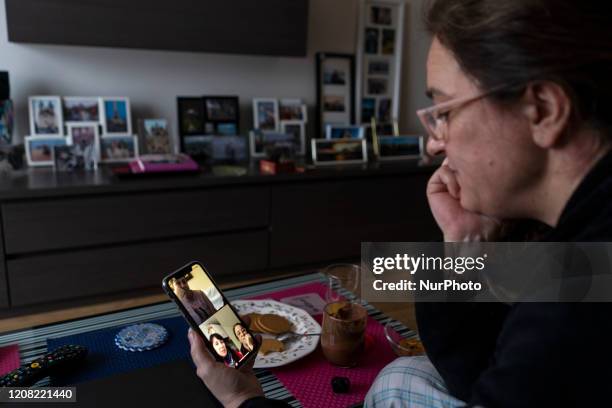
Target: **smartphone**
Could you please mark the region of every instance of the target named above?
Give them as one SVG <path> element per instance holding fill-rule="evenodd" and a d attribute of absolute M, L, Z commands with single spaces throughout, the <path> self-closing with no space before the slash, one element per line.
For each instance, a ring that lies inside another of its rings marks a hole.
<path fill-rule="evenodd" d="M 233 308 L 216 284 L 204 266 L 198 262 L 190 262 L 164 278 L 162 284 L 163 289 L 177 305 L 190 325 L 202 338 L 213 356 L 219 361 L 230 367 L 239 368 L 252 358 L 256 356 L 260 345 L 256 338 Z"/>

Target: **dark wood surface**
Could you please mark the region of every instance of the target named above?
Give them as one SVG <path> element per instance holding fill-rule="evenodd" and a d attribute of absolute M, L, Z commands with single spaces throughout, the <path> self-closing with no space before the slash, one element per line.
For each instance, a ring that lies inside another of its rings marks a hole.
<path fill-rule="evenodd" d="M 16 42 L 153 49 L 260 55 L 305 56 L 307 48 L 308 10 L 308 0 L 174 0 L 170 2 L 163 0 L 6 0 L 6 9 L 9 41 Z"/>
<path fill-rule="evenodd" d="M 11 287 L 11 305 L 17 307 L 72 298 L 84 297 L 150 287 L 161 287 L 162 278 L 190 260 L 199 260 L 217 276 L 221 277 L 242 272 L 265 269 L 267 265 L 268 242 L 267 231 L 258 231 L 139 244 L 78 251 L 72 251 L 12 259 L 7 262 Z"/>

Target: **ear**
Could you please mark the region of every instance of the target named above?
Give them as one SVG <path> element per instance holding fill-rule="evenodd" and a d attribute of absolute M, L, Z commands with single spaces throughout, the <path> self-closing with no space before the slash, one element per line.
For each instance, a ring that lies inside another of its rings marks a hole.
<path fill-rule="evenodd" d="M 533 82 L 528 85 L 523 98 L 524 105 L 523 114 L 527 117 L 534 143 L 542 148 L 551 148 L 560 144 L 563 142 L 562 137 L 570 121 L 572 108 L 572 104 L 571 100 L 563 88 L 557 83 L 550 81 Z"/>

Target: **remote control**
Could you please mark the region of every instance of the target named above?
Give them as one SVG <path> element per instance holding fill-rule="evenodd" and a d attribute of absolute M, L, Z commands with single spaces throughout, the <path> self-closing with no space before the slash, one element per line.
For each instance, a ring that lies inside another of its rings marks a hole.
<path fill-rule="evenodd" d="M 88 350 L 85 347 L 77 345 L 66 345 L 58 348 L 51 352 L 20 367 L 1 377 L 0 378 L 0 387 L 30 387 L 43 378 L 55 372 L 72 366 L 76 363 L 83 361 L 87 355 Z"/>

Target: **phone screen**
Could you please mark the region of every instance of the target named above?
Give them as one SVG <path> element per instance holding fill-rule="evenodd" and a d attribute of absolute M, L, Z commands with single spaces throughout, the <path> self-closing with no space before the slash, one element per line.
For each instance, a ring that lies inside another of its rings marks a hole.
<path fill-rule="evenodd" d="M 188 315 L 191 320 L 208 341 L 210 350 L 217 359 L 229 367 L 237 367 L 254 353 L 257 353 L 257 346 L 253 336 L 245 325 L 239 318 L 200 264 L 193 263 L 188 266 L 174 273 L 164 280 L 166 290 L 170 289 L 175 296 L 175 300 L 181 304 L 183 312 Z"/>

